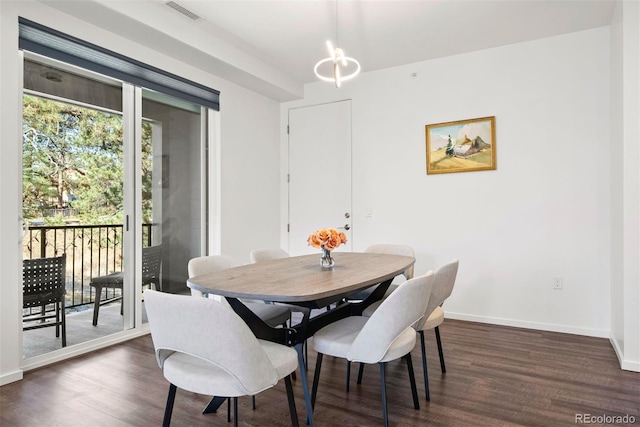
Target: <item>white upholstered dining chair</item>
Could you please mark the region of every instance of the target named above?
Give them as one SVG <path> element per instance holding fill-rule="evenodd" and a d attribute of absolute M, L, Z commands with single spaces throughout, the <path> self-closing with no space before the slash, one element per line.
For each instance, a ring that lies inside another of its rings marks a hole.
<path fill-rule="evenodd" d="M 446 370 L 440 335 L 439 326 L 444 322 L 444 312 L 442 308 L 442 304 L 451 294 L 454 286 L 459 264 L 458 259 L 454 259 L 439 267 L 434 274 L 434 281 L 432 291 L 424 317 L 414 327 L 420 336 L 422 359 L 424 381 L 426 400 L 430 400 L 424 332 L 434 328 L 436 338 L 441 368 L 442 373 L 446 373 Z M 381 302 L 376 302 L 363 311 L 363 316 L 371 316 L 379 306 Z M 358 378 L 358 383 L 360 383 L 362 374 L 360 370 Z"/>
<path fill-rule="evenodd" d="M 424 332 L 434 328 L 441 367 L 441 373 L 446 373 L 446 370 L 440 335 L 439 326 L 444 322 L 444 312 L 441 306 L 444 302 L 452 293 L 456 278 L 459 264 L 458 260 L 454 259 L 438 268 L 434 274 L 434 282 L 429 302 L 424 317 L 414 326 L 420 336 L 424 381 L 426 400 L 430 400 Z"/>
<path fill-rule="evenodd" d="M 419 409 L 419 405 L 410 352 L 416 343 L 416 333 L 412 326 L 423 317 L 428 303 L 433 281 L 433 271 L 404 282 L 387 298 L 383 302 L 371 317 L 361 316 L 351 316 L 337 321 L 321 329 L 314 334 L 312 342 L 317 354 L 311 401 L 315 404 L 321 366 L 324 354 L 366 364 L 379 363 L 384 426 L 388 426 L 388 420 L 385 378 L 385 366 L 388 361 L 404 358 L 407 362 L 410 382 L 415 409 Z"/>
<path fill-rule="evenodd" d="M 261 248 L 255 249 L 250 252 L 250 263 L 259 263 L 279 259 L 289 258 L 289 254 L 284 250 L 280 248 L 272 247 L 274 248 Z M 291 324 L 291 310 L 289 307 L 289 324 Z M 295 380 L 295 374 L 294 377 Z"/>
<path fill-rule="evenodd" d="M 244 305 L 269 326 L 274 327 L 281 325 L 286 327 L 286 323 L 290 318 L 290 310 L 288 307 L 269 304 L 259 301 L 242 299 L 241 301 Z M 202 256 L 191 259 L 188 264 L 188 274 L 190 278 L 193 277 L 213 273 L 238 266 L 234 259 L 228 256 L 222 255 L 213 255 L 209 256 Z M 192 296 L 201 297 L 209 297 L 201 292 L 192 288 L 191 291 Z M 215 300 L 230 307 L 225 299 L 219 296 L 212 295 Z M 252 394 L 252 409 L 256 408 L 255 396 Z"/>
<path fill-rule="evenodd" d="M 261 262 L 278 259 L 288 258 L 289 254 L 283 249 L 275 247 L 271 248 L 261 248 L 255 249 L 250 252 L 250 263 L 256 263 Z"/>
<path fill-rule="evenodd" d="M 170 384 L 163 424 L 169 426 L 177 388 L 200 394 L 232 398 L 234 402 L 234 425 L 238 426 L 237 409 L 237 397 L 256 394 L 274 386 L 284 377 L 293 427 L 297 426 L 298 422 L 290 375 L 298 366 L 298 358 L 296 350 L 283 345 L 257 339 L 243 320 L 230 307 L 215 300 L 163 293 L 149 290 L 144 294 L 147 313 L 157 362 Z"/>
<path fill-rule="evenodd" d="M 365 253 L 375 253 L 397 255 L 411 257 L 415 257 L 415 253 L 412 247 L 407 245 L 391 244 L 375 244 L 370 246 L 365 249 Z M 414 267 L 412 264 L 403 274 L 407 280 L 414 277 Z"/>
<path fill-rule="evenodd" d="M 369 253 L 387 254 L 394 255 L 406 256 L 415 258 L 415 254 L 413 248 L 407 245 L 391 244 L 375 244 L 366 248 L 364 252 Z M 364 300 L 376 287 L 377 285 L 351 295 L 348 299 L 351 300 Z M 413 265 L 406 269 L 402 274 L 406 280 L 410 279 L 414 277 L 414 266 Z M 383 298 L 385 298 L 398 287 L 398 283 L 391 283 Z M 379 303 L 374 306 L 379 306 Z"/>
<path fill-rule="evenodd" d="M 188 264 L 188 273 L 190 278 L 201 275 L 213 273 L 226 269 L 238 266 L 233 258 L 223 255 L 214 255 L 210 256 L 202 256 L 191 259 Z M 287 307 L 250 300 L 241 300 L 244 304 L 267 324 L 273 327 L 286 324 L 290 317 L 290 309 Z M 205 296 L 200 292 L 191 288 L 192 296 Z M 220 299 L 222 301 L 226 304 L 226 300 Z"/>

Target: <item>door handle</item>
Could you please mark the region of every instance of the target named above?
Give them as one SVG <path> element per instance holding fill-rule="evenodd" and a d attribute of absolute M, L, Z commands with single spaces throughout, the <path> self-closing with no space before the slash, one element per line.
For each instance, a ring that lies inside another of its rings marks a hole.
<path fill-rule="evenodd" d="M 21 235 L 19 240 L 19 244 L 23 244 L 24 239 L 27 234 L 29 231 L 29 226 L 26 221 L 22 216 L 19 216 L 19 219 L 21 231 Z"/>
<path fill-rule="evenodd" d="M 340 229 L 349 230 L 351 228 L 349 224 L 345 224 L 343 227 L 338 227 L 338 229 Z"/>

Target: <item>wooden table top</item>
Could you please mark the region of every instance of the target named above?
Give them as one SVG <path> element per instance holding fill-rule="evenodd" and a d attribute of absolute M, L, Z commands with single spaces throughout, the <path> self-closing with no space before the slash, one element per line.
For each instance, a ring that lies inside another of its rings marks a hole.
<path fill-rule="evenodd" d="M 329 269 L 323 269 L 320 265 L 321 254 L 291 257 L 237 267 L 206 275 L 196 276 L 188 280 L 187 285 L 202 292 L 235 298 L 244 298 L 287 303 L 296 303 L 331 300 L 336 297 L 354 292 L 393 278 L 415 263 L 415 258 L 395 255 L 364 253 L 332 252 L 336 265 Z"/>

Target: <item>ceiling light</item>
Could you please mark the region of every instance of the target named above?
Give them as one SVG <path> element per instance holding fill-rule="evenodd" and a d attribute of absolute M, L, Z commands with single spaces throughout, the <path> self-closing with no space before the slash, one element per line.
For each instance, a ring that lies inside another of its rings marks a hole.
<path fill-rule="evenodd" d="M 326 43 L 330 56 L 315 63 L 314 72 L 319 79 L 325 81 L 334 83 L 338 89 L 342 82 L 353 78 L 360 72 L 361 68 L 359 62 L 353 58 L 345 56 L 344 51 L 339 45 L 338 38 L 338 9 L 336 0 L 336 45 L 335 49 L 329 39 Z M 327 70 L 329 64 L 332 70 Z M 323 68 L 322 72 L 318 69 Z"/>

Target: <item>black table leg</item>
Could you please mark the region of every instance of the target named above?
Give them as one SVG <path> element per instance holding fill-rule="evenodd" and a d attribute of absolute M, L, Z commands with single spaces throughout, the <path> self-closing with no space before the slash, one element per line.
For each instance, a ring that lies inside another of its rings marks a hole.
<path fill-rule="evenodd" d="M 307 415 L 307 422 L 310 427 L 313 427 L 313 410 L 310 397 L 305 364 L 303 352 L 303 343 L 297 343 L 295 346 L 298 356 L 300 371 L 300 375 L 302 380 L 302 384 L 306 407 Z"/>
<path fill-rule="evenodd" d="M 226 397 L 222 397 L 214 396 L 211 400 L 207 406 L 203 411 L 203 414 L 215 413 L 217 410 L 221 405 L 227 399 Z"/>

